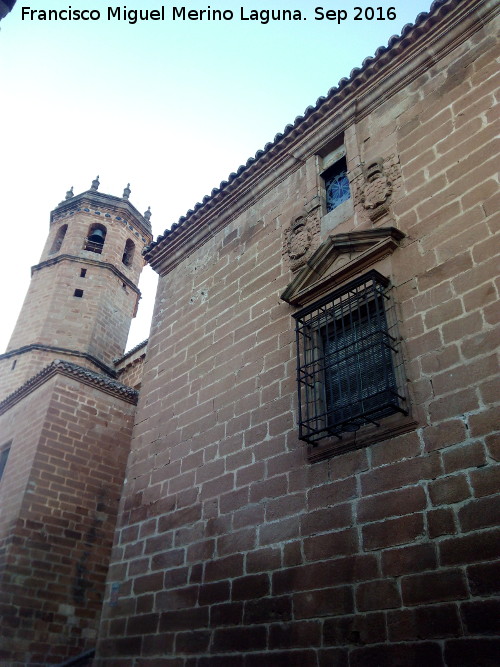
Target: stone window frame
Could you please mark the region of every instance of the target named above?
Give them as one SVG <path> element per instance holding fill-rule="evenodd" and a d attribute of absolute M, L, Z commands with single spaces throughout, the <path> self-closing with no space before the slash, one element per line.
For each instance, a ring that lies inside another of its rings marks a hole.
<path fill-rule="evenodd" d="M 391 254 L 397 249 L 404 235 L 401 231 L 393 227 L 351 232 L 346 234 L 331 234 L 315 252 L 307 264 L 295 277 L 280 297 L 292 306 L 300 306 L 302 310 L 330 297 L 332 293 L 341 290 L 370 271 L 375 270 L 386 280 L 394 308 L 392 317 L 400 322 L 397 288 L 391 284 L 392 270 Z M 401 361 L 398 373 L 399 388 L 404 394 L 407 414 L 397 413 L 383 417 L 378 425 L 372 424 L 365 425 L 355 432 L 343 434 L 342 439 L 332 435 L 321 439 L 315 444 L 307 443 L 307 457 L 310 462 L 320 461 L 356 449 L 368 446 L 415 429 L 418 423 L 412 412 L 412 400 L 411 387 L 405 372 L 406 354 L 404 340 L 399 335 L 399 342 L 401 349 Z"/>
<path fill-rule="evenodd" d="M 324 151 L 318 155 L 319 161 L 319 188 L 322 205 L 321 228 L 322 236 L 331 231 L 336 227 L 347 220 L 354 215 L 354 195 L 352 186 L 349 179 L 348 158 L 346 147 L 342 136 L 335 139 L 336 148 L 328 152 Z M 327 181 L 330 174 L 340 168 L 345 166 L 347 178 L 349 185 L 349 197 L 334 207 L 329 209 L 327 203 Z"/>

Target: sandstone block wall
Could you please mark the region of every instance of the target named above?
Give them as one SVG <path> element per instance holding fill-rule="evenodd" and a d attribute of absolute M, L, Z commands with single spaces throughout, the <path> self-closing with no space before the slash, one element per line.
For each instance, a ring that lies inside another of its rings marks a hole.
<path fill-rule="evenodd" d="M 121 383 L 139 390 L 141 386 L 148 341 L 147 340 L 138 345 L 128 352 L 121 358 L 115 362 L 115 368 L 118 378 Z"/>
<path fill-rule="evenodd" d="M 0 448 L 11 442 L 11 448 L 0 486 L 0 663 L 12 667 L 57 663 L 94 646 L 101 607 L 118 506 L 133 422 L 134 405 L 98 388 L 93 388 L 74 379 L 57 374 L 10 406 L 0 405 Z"/>
<path fill-rule="evenodd" d="M 407 433 L 313 464 L 297 434 L 296 368 L 292 308 L 279 299 L 293 275 L 284 250 L 287 227 L 321 191 L 317 154 L 307 154 L 307 146 L 339 117 L 333 115 L 303 137 L 303 155 L 293 172 L 261 194 L 221 230 L 161 278 L 107 588 L 95 667 L 165 666 L 208 667 L 423 665 L 492 665 L 498 657 L 498 475 L 499 444 L 497 339 L 498 301 L 497 185 L 493 129 L 495 67 L 491 26 L 485 21 L 413 76 L 402 90 L 381 100 L 379 106 L 343 129 L 353 197 L 353 213 L 328 234 L 346 232 L 392 222 L 406 237 L 391 258 L 391 277 L 398 306 L 415 427 Z M 356 193 L 362 165 L 380 155 L 399 165 L 387 215 L 373 224 Z"/>

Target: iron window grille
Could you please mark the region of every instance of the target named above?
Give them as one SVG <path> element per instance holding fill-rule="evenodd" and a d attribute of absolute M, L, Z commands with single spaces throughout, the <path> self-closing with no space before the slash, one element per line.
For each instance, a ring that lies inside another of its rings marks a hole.
<path fill-rule="evenodd" d="M 372 270 L 328 296 L 296 313 L 297 371 L 299 402 L 299 438 L 314 445 L 324 438 L 332 436 L 342 439 L 342 434 L 355 431 L 368 424 L 378 425 L 381 419 L 395 413 L 408 414 L 404 389 L 402 356 L 393 301 L 388 295 L 389 280 L 376 271 Z"/>
<path fill-rule="evenodd" d="M 342 203 L 350 198 L 350 190 L 345 157 L 336 162 L 321 175 L 324 180 L 326 195 L 326 207 L 328 213 L 338 207 Z"/>

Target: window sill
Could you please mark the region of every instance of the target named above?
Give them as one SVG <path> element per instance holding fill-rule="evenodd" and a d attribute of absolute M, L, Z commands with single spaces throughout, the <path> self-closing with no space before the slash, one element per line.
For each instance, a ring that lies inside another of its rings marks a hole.
<path fill-rule="evenodd" d="M 307 457 L 309 462 L 313 463 L 317 462 L 377 443 L 413 430 L 418 426 L 417 420 L 411 415 L 396 414 L 389 417 L 384 418 L 380 426 L 368 425 L 353 433 L 344 433 L 341 440 L 335 437 L 326 438 L 320 441 L 317 446 L 307 444 Z"/>
<path fill-rule="evenodd" d="M 354 215 L 354 210 L 353 199 L 349 198 L 338 206 L 324 215 L 321 219 L 321 238 L 325 238 L 330 233 L 338 226 L 350 218 Z"/>

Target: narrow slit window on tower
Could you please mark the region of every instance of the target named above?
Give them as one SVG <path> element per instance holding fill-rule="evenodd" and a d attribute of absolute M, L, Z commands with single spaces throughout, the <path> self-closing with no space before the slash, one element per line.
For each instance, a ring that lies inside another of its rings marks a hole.
<path fill-rule="evenodd" d="M 0 452 L 0 481 L 2 477 L 6 466 L 8 457 L 10 452 L 11 445 L 10 443 L 5 446 L 4 446 Z"/>
<path fill-rule="evenodd" d="M 88 235 L 84 243 L 84 249 L 98 254 L 102 253 L 107 231 L 105 226 L 100 224 L 93 224 L 89 229 Z"/>
<path fill-rule="evenodd" d="M 57 233 L 50 250 L 48 254 L 53 254 L 59 251 L 62 245 L 64 238 L 66 234 L 68 225 L 64 224 L 58 229 Z"/>
<path fill-rule="evenodd" d="M 75 289 L 74 294 L 75 297 L 79 297 L 79 298 L 83 297 L 83 290 L 79 289 Z"/>
<path fill-rule="evenodd" d="M 131 266 L 133 259 L 135 250 L 135 246 L 134 242 L 129 238 L 126 242 L 122 258 L 122 263 L 126 266 Z"/>
<path fill-rule="evenodd" d="M 379 425 L 380 420 L 395 413 L 409 414 L 403 385 L 401 351 L 392 302 L 388 293 L 389 280 L 374 270 L 368 273 L 295 314 L 296 324 L 300 439 L 314 445 L 323 438 L 334 436 L 341 439 L 343 434 L 355 431 L 368 424 Z"/>
<path fill-rule="evenodd" d="M 86 278 L 87 269 L 82 268 L 80 272 L 80 277 L 84 278 L 85 276 Z"/>

